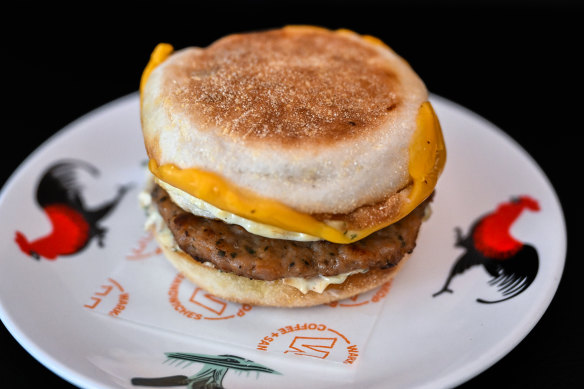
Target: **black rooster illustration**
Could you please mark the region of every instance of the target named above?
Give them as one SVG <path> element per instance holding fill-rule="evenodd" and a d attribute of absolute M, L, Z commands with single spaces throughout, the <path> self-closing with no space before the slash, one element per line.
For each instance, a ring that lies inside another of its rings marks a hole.
<path fill-rule="evenodd" d="M 98 169 L 89 163 L 78 160 L 65 160 L 56 163 L 47 169 L 43 175 L 37 187 L 36 200 L 46 214 L 53 228 L 49 234 L 30 242 L 21 231 L 16 231 L 15 241 L 23 252 L 38 260 L 42 257 L 46 259 L 53 260 L 59 256 L 70 255 L 77 253 L 84 249 L 92 239 L 96 238 L 99 246 L 103 248 L 106 229 L 99 225 L 100 220 L 110 213 L 129 189 L 130 185 L 121 186 L 113 199 L 94 209 L 87 209 L 82 196 L 82 187 L 78 179 L 78 169 L 83 169 L 94 177 L 99 175 Z"/>
<path fill-rule="evenodd" d="M 453 293 L 449 286 L 454 277 L 477 265 L 482 265 L 491 277 L 489 285 L 497 287 L 503 298 L 498 300 L 489 301 L 480 298 L 476 300 L 481 303 L 498 303 L 512 298 L 518 295 L 528 288 L 537 275 L 539 264 L 538 254 L 534 247 L 516 240 L 510 233 L 510 228 L 524 210 L 539 211 L 540 207 L 537 201 L 528 196 L 520 196 L 498 206 L 496 210 L 479 218 L 472 226 L 469 233 L 464 237 L 460 228 L 456 228 L 456 246 L 467 250 L 454 264 L 442 289 L 433 295 L 435 297 L 445 292 Z"/>

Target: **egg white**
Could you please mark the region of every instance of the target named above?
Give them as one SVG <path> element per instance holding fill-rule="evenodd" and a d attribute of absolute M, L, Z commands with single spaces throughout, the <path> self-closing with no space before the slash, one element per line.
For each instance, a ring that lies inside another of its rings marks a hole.
<path fill-rule="evenodd" d="M 281 239 L 297 241 L 316 241 L 321 239 L 308 234 L 298 232 L 288 231 L 281 228 L 253 221 L 223 210 L 216 207 L 173 186 L 168 184 L 161 180 L 154 178 L 155 182 L 163 188 L 169 195 L 175 204 L 184 210 L 198 216 L 214 219 L 218 219 L 228 224 L 235 224 L 240 226 L 252 234 L 274 239 Z"/>

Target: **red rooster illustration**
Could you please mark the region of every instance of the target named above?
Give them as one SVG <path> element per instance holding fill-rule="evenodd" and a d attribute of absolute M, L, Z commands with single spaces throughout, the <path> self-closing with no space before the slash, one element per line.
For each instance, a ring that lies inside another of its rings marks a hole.
<path fill-rule="evenodd" d="M 516 240 L 510 233 L 510 228 L 525 209 L 536 211 L 540 210 L 538 202 L 529 196 L 520 196 L 498 206 L 496 210 L 479 218 L 472 226 L 469 233 L 464 237 L 460 228 L 456 228 L 456 241 L 455 246 L 466 249 L 465 253 L 455 262 L 442 289 L 433 295 L 435 297 L 445 292 L 453 293 L 449 286 L 454 277 L 477 265 L 482 265 L 491 278 L 488 285 L 497 287 L 503 298 L 498 300 L 490 301 L 478 298 L 476 302 L 485 303 L 498 303 L 512 298 L 518 295 L 528 288 L 537 275 L 539 264 L 538 254 L 534 247 Z"/>
<path fill-rule="evenodd" d="M 104 247 L 104 237 L 107 230 L 97 223 L 112 211 L 129 189 L 130 185 L 121 186 L 115 198 L 94 209 L 87 208 L 82 197 L 82 187 L 78 179 L 78 169 L 83 169 L 95 178 L 99 173 L 97 168 L 86 162 L 78 160 L 64 160 L 56 163 L 47 169 L 43 175 L 37 187 L 36 200 L 46 214 L 52 225 L 51 233 L 30 242 L 21 231 L 16 231 L 15 241 L 24 253 L 38 260 L 42 257 L 49 260 L 54 260 L 59 256 L 65 256 L 77 253 L 84 249 L 95 236 L 100 247 Z"/>

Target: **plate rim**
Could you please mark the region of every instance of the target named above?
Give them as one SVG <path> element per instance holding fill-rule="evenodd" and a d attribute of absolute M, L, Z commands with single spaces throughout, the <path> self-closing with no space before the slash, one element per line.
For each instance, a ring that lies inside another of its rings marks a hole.
<path fill-rule="evenodd" d="M 457 386 L 468 381 L 489 369 L 516 348 L 534 328 L 548 309 L 556 295 L 559 286 L 563 278 L 567 256 L 567 227 L 563 205 L 555 189 L 546 173 L 532 156 L 510 135 L 493 123 L 477 113 L 454 101 L 435 94 L 430 94 L 430 102 L 436 101 L 455 110 L 459 113 L 481 123 L 487 128 L 512 145 L 515 150 L 520 152 L 535 169 L 550 190 L 553 200 L 557 206 L 561 229 L 558 235 L 562 238 L 561 245 L 561 252 L 557 254 L 560 262 L 555 269 L 557 273 L 546 276 L 553 278 L 544 297 L 541 298 L 536 308 L 522 326 L 514 327 L 512 332 L 516 336 L 507 336 L 508 340 L 500 347 L 492 349 L 488 354 L 481 358 L 470 361 L 449 373 L 419 387 L 444 387 Z M 103 384 L 91 376 L 79 373 L 77 370 L 54 357 L 51 352 L 39 347 L 18 325 L 4 307 L 3 299 L 0 295 L 0 319 L 8 331 L 27 352 L 46 368 L 65 380 L 75 385 L 85 387 L 89 384 L 94 387 L 99 387 Z M 71 122 L 47 138 L 24 159 L 11 174 L 0 190 L 0 207 L 4 206 L 5 198 L 7 194 L 23 175 L 27 174 L 27 168 L 50 144 L 57 142 L 84 123 L 118 105 L 134 103 L 138 96 L 138 92 L 133 92 L 112 100 L 84 114 Z"/>

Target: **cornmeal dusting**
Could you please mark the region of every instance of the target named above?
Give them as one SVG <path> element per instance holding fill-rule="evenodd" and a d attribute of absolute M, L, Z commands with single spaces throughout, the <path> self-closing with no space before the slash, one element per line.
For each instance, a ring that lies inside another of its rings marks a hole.
<path fill-rule="evenodd" d="M 384 55 L 372 45 L 345 35 L 323 30 L 290 31 L 282 29 L 272 31 L 233 35 L 218 41 L 205 49 L 191 49 L 177 61 L 170 63 L 165 74 L 164 85 L 172 104 L 181 107 L 181 111 L 200 124 L 203 129 L 217 129 L 227 136 L 244 140 L 276 141 L 281 144 L 294 144 L 308 138 L 310 142 L 344 140 L 378 127 L 399 107 L 400 86 L 398 77 L 392 72 Z"/>

